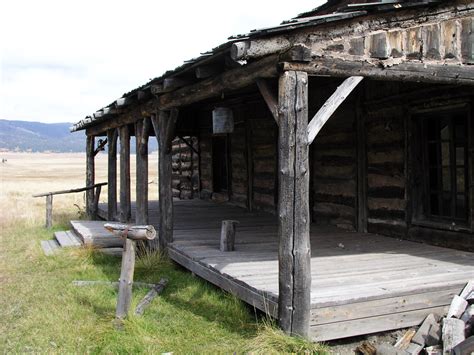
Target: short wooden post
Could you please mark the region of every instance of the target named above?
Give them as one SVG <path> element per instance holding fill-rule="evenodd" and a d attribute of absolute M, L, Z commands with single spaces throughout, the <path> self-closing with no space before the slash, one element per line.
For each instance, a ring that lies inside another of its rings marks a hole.
<path fill-rule="evenodd" d="M 156 137 L 157 137 L 159 146 L 159 195 L 160 217 L 159 246 L 160 250 L 165 250 L 168 244 L 173 241 L 173 208 L 172 185 L 172 161 L 171 142 L 174 136 L 174 129 L 177 116 L 177 110 L 171 111 L 159 111 L 159 117 L 152 116 L 152 121 Z"/>
<path fill-rule="evenodd" d="M 279 298 L 278 315 L 280 327 L 288 334 L 309 338 L 311 278 L 309 224 L 309 175 L 308 152 L 308 78 L 305 72 L 287 71 L 281 75 L 279 83 L 279 198 L 278 206 L 279 216 Z"/>
<path fill-rule="evenodd" d="M 128 314 L 130 308 L 132 296 L 132 291 L 134 271 L 135 262 L 136 246 L 136 242 L 127 238 L 124 241 L 122 258 L 121 271 L 119 282 L 119 289 L 117 305 L 116 310 L 116 317 L 121 319 L 125 318 Z"/>
<path fill-rule="evenodd" d="M 220 247 L 220 251 L 225 252 L 234 251 L 235 249 L 235 237 L 236 225 L 239 221 L 231 220 L 224 220 L 222 221 L 221 230 Z"/>
<path fill-rule="evenodd" d="M 148 135 L 150 126 L 150 122 L 149 118 L 145 118 L 142 120 L 137 121 L 135 125 L 136 147 L 136 211 L 135 224 L 148 224 Z"/>
<path fill-rule="evenodd" d="M 52 227 L 52 210 L 53 196 L 52 194 L 48 194 L 46 197 L 46 220 L 45 227 L 49 229 L 50 228 Z"/>
<path fill-rule="evenodd" d="M 119 128 L 120 140 L 120 222 L 127 222 L 131 220 L 131 202 L 130 179 L 130 135 L 128 126 L 126 125 Z"/>
<path fill-rule="evenodd" d="M 107 220 L 115 220 L 117 216 L 117 145 L 118 133 L 116 128 L 107 130 L 108 152 L 108 203 Z"/>
<path fill-rule="evenodd" d="M 87 136 L 86 145 L 86 186 L 90 186 L 94 185 L 95 175 L 95 163 L 94 159 L 95 155 L 94 156 L 95 148 L 95 136 Z M 94 219 L 93 213 L 94 191 L 95 190 L 91 189 L 86 191 L 86 213 L 89 219 Z"/>

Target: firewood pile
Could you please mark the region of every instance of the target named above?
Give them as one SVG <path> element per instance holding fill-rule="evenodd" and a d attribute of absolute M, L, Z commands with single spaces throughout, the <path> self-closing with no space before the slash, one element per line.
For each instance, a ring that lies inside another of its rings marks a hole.
<path fill-rule="evenodd" d="M 419 354 L 436 355 L 445 355 L 449 354 L 458 355 L 470 355 L 474 354 L 474 281 L 470 281 L 459 295 L 454 296 L 448 311 L 445 317 L 440 317 L 434 314 L 428 315 L 418 329 L 410 329 L 393 345 L 385 344 L 375 345 L 365 342 L 357 348 L 358 352 L 363 354 L 400 355 L 415 355 Z"/>

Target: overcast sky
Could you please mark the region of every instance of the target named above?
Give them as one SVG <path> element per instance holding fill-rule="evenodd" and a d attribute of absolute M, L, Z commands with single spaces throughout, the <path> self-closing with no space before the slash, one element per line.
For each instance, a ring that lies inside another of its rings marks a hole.
<path fill-rule="evenodd" d="M 52 0 L 14 0 L 0 2 L 0 119 L 25 120 L 47 122 L 75 122 L 115 100 L 128 91 L 200 54 L 226 41 L 228 36 L 247 32 L 252 29 L 275 25 L 300 13 L 315 8 L 326 1 L 320 0 L 272 1 L 241 0 L 237 2 L 204 0 L 196 1 L 182 1 L 137 0 L 133 1 L 85 0 L 78 1 Z"/>

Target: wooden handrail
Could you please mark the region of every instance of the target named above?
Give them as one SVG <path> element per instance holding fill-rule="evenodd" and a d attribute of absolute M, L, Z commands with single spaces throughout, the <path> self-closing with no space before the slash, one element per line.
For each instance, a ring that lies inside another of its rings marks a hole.
<path fill-rule="evenodd" d="M 45 196 L 61 194 L 74 193 L 80 192 L 96 188 L 97 187 L 107 185 L 106 181 L 102 183 L 94 184 L 95 185 L 88 186 L 81 188 L 67 190 L 63 190 L 45 193 L 33 195 L 32 197 L 36 198 L 37 197 L 45 197 Z"/>

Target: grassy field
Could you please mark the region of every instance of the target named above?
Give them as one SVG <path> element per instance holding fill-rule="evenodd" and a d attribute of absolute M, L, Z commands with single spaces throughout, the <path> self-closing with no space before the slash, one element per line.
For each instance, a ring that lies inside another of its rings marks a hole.
<path fill-rule="evenodd" d="M 0 165 L 1 182 L 0 201 L 0 348 L 0 352 L 71 353 L 155 353 L 172 352 L 176 354 L 189 353 L 325 353 L 327 348 L 298 339 L 284 336 L 272 323 L 232 296 L 195 277 L 159 255 L 142 255 L 136 263 L 135 281 L 158 282 L 162 276 L 170 280 L 163 294 L 155 300 L 142 317 L 131 316 L 120 331 L 113 325 L 117 292 L 108 286 L 74 287 L 72 280 L 118 280 L 121 259 L 103 255 L 87 249 L 65 250 L 51 257 L 44 256 L 39 245 L 40 240 L 52 238 L 52 231 L 44 228 L 44 198 L 32 199 L 31 194 L 84 186 L 84 154 L 45 154 L 1 153 L 0 157 L 8 161 Z M 56 195 L 53 202 L 54 230 L 66 230 L 70 219 L 76 219 L 84 211 L 84 194 Z M 150 199 L 157 199 L 156 156 L 150 156 Z M 106 155 L 100 154 L 97 159 L 96 182 L 106 181 Z M 134 289 L 132 308 L 145 294 L 147 289 Z"/>

